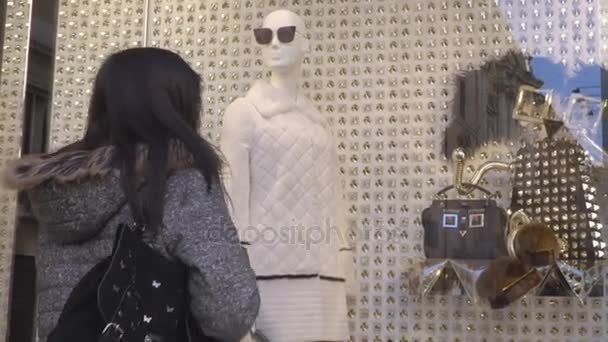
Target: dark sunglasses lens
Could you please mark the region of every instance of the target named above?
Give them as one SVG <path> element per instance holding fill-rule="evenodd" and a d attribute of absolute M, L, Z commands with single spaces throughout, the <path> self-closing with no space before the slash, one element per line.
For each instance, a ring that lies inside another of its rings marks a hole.
<path fill-rule="evenodd" d="M 257 43 L 263 45 L 269 44 L 272 40 L 272 30 L 268 28 L 257 28 L 255 29 L 254 30 L 254 35 Z"/>
<path fill-rule="evenodd" d="M 295 26 L 289 26 L 287 27 L 282 27 L 277 30 L 277 36 L 278 40 L 282 43 L 289 43 L 293 41 L 295 36 L 296 28 Z"/>

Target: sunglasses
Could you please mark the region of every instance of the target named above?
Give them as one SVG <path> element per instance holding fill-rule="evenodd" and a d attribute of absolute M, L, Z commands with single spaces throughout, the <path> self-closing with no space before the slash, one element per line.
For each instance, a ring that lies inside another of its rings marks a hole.
<path fill-rule="evenodd" d="M 290 43 L 294 40 L 296 32 L 296 26 L 287 26 L 278 28 L 276 34 L 279 42 L 284 43 Z M 257 28 L 253 30 L 255 38 L 257 43 L 261 45 L 266 45 L 271 43 L 273 38 L 273 30 L 269 28 Z"/>

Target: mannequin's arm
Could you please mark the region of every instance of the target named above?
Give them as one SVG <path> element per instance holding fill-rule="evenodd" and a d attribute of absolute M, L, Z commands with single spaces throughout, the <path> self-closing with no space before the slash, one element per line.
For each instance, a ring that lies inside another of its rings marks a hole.
<path fill-rule="evenodd" d="M 253 128 L 250 118 L 250 114 L 247 107 L 242 99 L 238 99 L 230 105 L 229 105 L 225 112 L 220 145 L 221 150 L 227 162 L 226 179 L 225 178 L 226 186 L 229 196 L 229 205 L 232 217 L 235 224 L 240 233 L 241 241 L 248 242 L 242 233 L 250 226 L 250 175 L 249 154 L 250 148 L 249 137 Z"/>

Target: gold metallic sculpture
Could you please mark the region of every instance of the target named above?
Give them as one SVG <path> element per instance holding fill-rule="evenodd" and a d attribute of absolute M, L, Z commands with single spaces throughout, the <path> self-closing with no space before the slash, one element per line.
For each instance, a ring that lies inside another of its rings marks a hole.
<path fill-rule="evenodd" d="M 509 257 L 502 257 L 491 262 L 488 266 L 481 274 L 476 284 L 476 288 L 481 298 L 485 298 L 490 302 L 490 306 L 494 309 L 499 309 L 507 306 L 524 296 L 540 283 L 542 279 L 540 272 L 530 265 L 523 262 L 517 258 Z"/>

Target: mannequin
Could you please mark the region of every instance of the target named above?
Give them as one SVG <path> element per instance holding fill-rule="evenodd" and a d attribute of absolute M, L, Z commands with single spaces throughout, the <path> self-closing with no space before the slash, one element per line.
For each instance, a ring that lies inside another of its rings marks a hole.
<path fill-rule="evenodd" d="M 339 190 L 336 145 L 325 119 L 300 92 L 299 85 L 303 57 L 310 49 L 310 43 L 304 34 L 305 24 L 299 16 L 287 10 L 279 10 L 269 14 L 265 19 L 262 28 L 254 30 L 256 41 L 262 48 L 264 62 L 272 73 L 271 79 L 256 82 L 245 97 L 235 100 L 226 110 L 220 147 L 229 165 L 226 183 L 230 198 L 233 217 L 248 250 L 252 266 L 256 272 L 262 302 L 255 328 L 271 341 L 348 341 L 346 298 L 347 284 L 352 285 L 352 253 L 347 244 Z"/>

